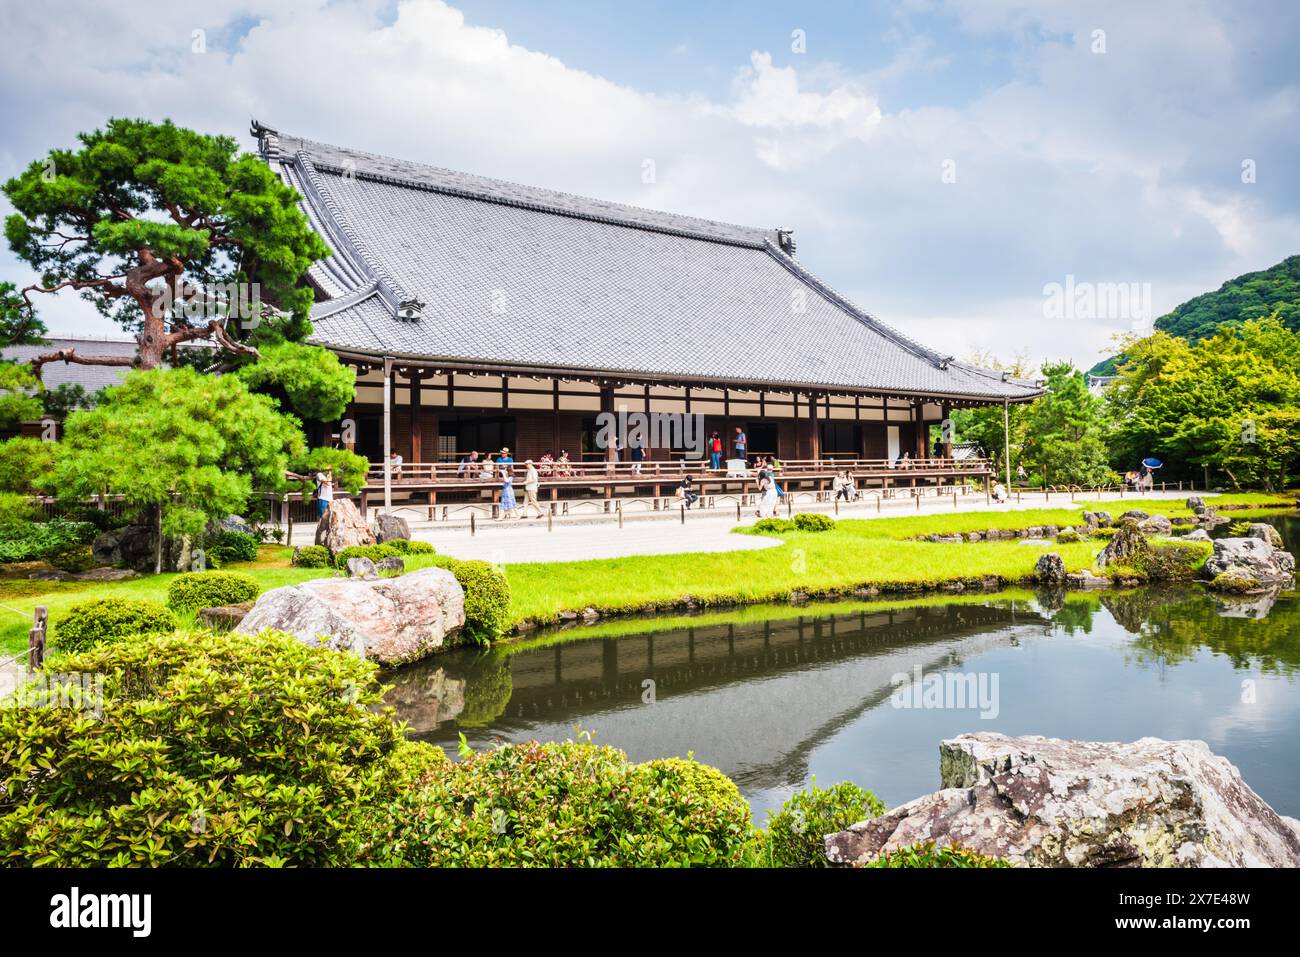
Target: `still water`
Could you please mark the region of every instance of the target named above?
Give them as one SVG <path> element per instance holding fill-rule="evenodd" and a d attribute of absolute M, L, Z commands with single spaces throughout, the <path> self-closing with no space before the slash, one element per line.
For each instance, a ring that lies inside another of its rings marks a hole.
<path fill-rule="evenodd" d="M 419 738 L 454 749 L 459 732 L 478 748 L 500 740 L 563 740 L 582 730 L 640 760 L 689 753 L 731 775 L 755 809 L 758 822 L 814 777 L 822 786 L 848 779 L 872 789 L 891 807 L 938 788 L 938 741 L 971 730 L 1095 740 L 1200 739 L 1238 766 L 1248 783 L 1281 813 L 1300 817 L 1300 594 L 1292 590 L 1228 601 L 1190 587 L 1057 595 L 1025 591 L 933 600 L 761 607 L 695 617 L 612 622 L 560 631 L 482 653 L 463 651 L 440 656 L 387 677 L 395 686 L 388 698 Z M 925 687 L 959 674 L 971 697 L 936 701 L 944 707 L 900 707 L 899 675 L 916 676 L 919 667 Z M 1300 519 L 1273 518 L 1293 552 L 1300 551 Z"/>

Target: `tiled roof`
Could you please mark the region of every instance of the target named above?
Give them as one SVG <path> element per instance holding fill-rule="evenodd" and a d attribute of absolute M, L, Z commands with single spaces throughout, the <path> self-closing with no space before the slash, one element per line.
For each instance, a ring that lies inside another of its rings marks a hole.
<path fill-rule="evenodd" d="M 744 227 L 573 196 L 316 143 L 256 126 L 264 157 L 303 194 L 306 215 L 335 252 L 310 272 L 318 291 L 313 341 L 344 352 L 512 367 L 602 372 L 631 376 L 998 400 L 1031 398 L 1039 388 L 944 358 L 868 315 L 810 274 L 793 256 L 793 242 L 786 231 Z M 396 319 L 396 304 L 412 297 L 425 303 L 419 321 Z"/>

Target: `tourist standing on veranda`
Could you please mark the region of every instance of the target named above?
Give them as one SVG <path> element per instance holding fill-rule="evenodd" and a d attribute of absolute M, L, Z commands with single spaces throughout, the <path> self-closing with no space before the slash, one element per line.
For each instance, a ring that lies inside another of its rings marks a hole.
<path fill-rule="evenodd" d="M 724 449 L 722 440 L 718 432 L 714 431 L 711 436 L 709 441 L 710 463 L 711 470 L 717 471 L 721 469 L 721 462 Z"/>
<path fill-rule="evenodd" d="M 536 509 L 538 518 L 544 517 L 545 513 L 538 500 L 539 482 L 539 473 L 532 460 L 528 459 L 525 463 L 525 503 L 520 516 L 527 519 L 530 509 Z"/>
<path fill-rule="evenodd" d="M 513 465 L 505 464 L 500 467 L 501 474 L 500 513 L 497 520 L 518 518 L 517 505 L 513 484 Z"/>
<path fill-rule="evenodd" d="M 737 426 L 734 433 L 733 445 L 736 458 L 743 461 L 747 461 L 748 440 L 746 434 L 741 427 Z"/>

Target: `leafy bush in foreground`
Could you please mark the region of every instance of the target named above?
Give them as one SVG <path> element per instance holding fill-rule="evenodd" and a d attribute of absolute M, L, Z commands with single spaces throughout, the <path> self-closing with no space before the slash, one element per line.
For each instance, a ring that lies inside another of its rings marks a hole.
<path fill-rule="evenodd" d="M 359 847 L 369 842 L 372 808 L 392 804 L 443 758 L 437 749 L 405 740 L 399 723 L 370 709 L 381 700 L 374 666 L 353 655 L 309 648 L 290 636 L 269 631 L 256 636 L 198 632 L 134 637 L 52 662 L 55 672 L 105 674 L 102 718 L 69 708 L 17 707 L 0 709 L 0 751 L 6 767 L 0 813 L 0 863 L 33 866 L 283 865 L 344 866 L 356 863 Z"/>
<path fill-rule="evenodd" d="M 986 856 L 960 846 L 937 847 L 933 842 L 924 842 L 907 846 L 880 856 L 864 866 L 871 868 L 1008 868 L 1014 866 L 1005 859 Z"/>
<path fill-rule="evenodd" d="M 60 651 L 77 652 L 133 635 L 171 631 L 176 625 L 173 613 L 159 603 L 147 600 L 110 597 L 83 602 L 72 606 L 66 615 L 54 623 L 52 632 L 53 644 Z"/>
<path fill-rule="evenodd" d="M 167 589 L 167 606 L 178 612 L 194 612 L 204 608 L 226 606 L 256 599 L 260 589 L 255 579 L 244 573 L 210 571 L 179 574 L 172 580 Z"/>
<path fill-rule="evenodd" d="M 795 522 L 789 519 L 770 517 L 756 521 L 752 527 L 754 532 L 765 534 L 776 534 L 789 532 L 796 529 Z"/>
<path fill-rule="evenodd" d="M 368 862 L 412 866 L 729 866 L 739 863 L 752 834 L 748 807 L 721 773 L 683 760 L 629 764 L 623 751 L 573 741 L 562 743 L 527 743 L 505 745 L 439 767 L 416 788 L 384 810 L 376 820 L 382 822 L 365 857 Z"/>
<path fill-rule="evenodd" d="M 824 835 L 842 830 L 857 822 L 877 817 L 885 812 L 885 806 L 874 794 L 850 782 L 841 782 L 828 789 L 819 788 L 814 784 L 789 798 L 779 811 L 770 816 L 765 835 L 766 860 L 759 862 L 768 866 L 785 867 L 827 867 L 824 844 Z"/>

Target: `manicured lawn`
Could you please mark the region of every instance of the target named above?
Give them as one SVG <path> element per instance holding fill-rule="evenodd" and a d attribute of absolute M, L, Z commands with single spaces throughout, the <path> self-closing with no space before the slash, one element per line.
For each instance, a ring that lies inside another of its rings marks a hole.
<path fill-rule="evenodd" d="M 885 588 L 921 588 L 955 580 L 993 577 L 1016 582 L 1029 575 L 1039 554 L 1048 549 L 1010 542 L 934 543 L 910 540 L 924 534 L 1077 523 L 1082 508 L 1117 514 L 1133 507 L 1173 517 L 1190 515 L 1182 500 L 1127 499 L 1119 502 L 1077 502 L 1074 507 L 1024 510 L 996 510 L 874 519 L 844 519 L 833 532 L 793 532 L 781 535 L 782 545 L 761 551 L 647 556 L 555 563 L 509 565 L 513 621 L 551 620 L 562 611 L 590 608 L 624 611 L 672 606 L 689 597 L 702 606 L 784 600 L 797 591 L 811 596 L 868 585 Z M 37 605 L 47 605 L 54 625 L 73 604 L 94 598 L 117 596 L 164 601 L 171 573 L 111 583 L 43 582 L 12 578 L 0 581 L 0 657 L 25 649 L 31 613 Z M 231 564 L 228 570 L 250 573 L 265 590 L 332 574 L 331 569 L 300 569 L 289 566 L 290 548 L 264 545 L 256 562 Z M 1052 546 L 1072 572 L 1090 566 L 1103 543 L 1097 540 Z M 1214 506 L 1291 506 L 1293 497 L 1247 493 L 1205 497 Z M 407 568 L 418 568 L 429 561 L 421 556 L 407 556 Z"/>

